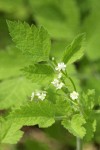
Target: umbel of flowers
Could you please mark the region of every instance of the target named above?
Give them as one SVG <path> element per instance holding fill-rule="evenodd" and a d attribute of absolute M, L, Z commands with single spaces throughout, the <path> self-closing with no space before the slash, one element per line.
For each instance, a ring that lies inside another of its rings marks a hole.
<path fill-rule="evenodd" d="M 57 64 L 55 68 L 55 70 L 57 73 L 57 78 L 53 78 L 55 79 L 51 82 L 52 85 L 53 83 L 53 86 L 57 89 L 55 90 L 60 90 L 65 86 L 61 79 L 63 75 L 64 71 L 65 73 L 66 68 L 66 64 L 63 62 L 61 62 Z M 42 101 L 45 100 L 47 92 L 45 91 L 39 91 L 37 92 L 32 92 L 31 99 L 31 101 L 37 99 Z M 75 91 L 74 91 L 70 93 L 69 92 L 70 99 L 75 100 L 77 100 L 79 96 L 79 93 Z M 54 57 L 51 59 L 54 60 Z"/>

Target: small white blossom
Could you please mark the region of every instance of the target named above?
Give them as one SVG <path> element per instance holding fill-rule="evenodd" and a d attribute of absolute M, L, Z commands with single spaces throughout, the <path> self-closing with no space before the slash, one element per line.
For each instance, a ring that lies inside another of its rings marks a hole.
<path fill-rule="evenodd" d="M 51 83 L 57 88 L 55 89 L 60 89 L 65 85 L 57 79 L 53 79 L 55 80 L 52 82 Z"/>
<path fill-rule="evenodd" d="M 36 95 L 38 98 L 39 99 L 43 101 L 44 100 L 46 96 L 46 92 L 44 91 L 40 92 L 37 92 Z"/>
<path fill-rule="evenodd" d="M 34 91 L 33 93 L 32 91 L 31 100 L 32 101 L 35 95 Z"/>
<path fill-rule="evenodd" d="M 66 66 L 67 65 L 63 63 L 65 62 L 60 62 L 62 63 L 58 63 L 58 65 L 55 69 L 55 70 L 59 71 L 63 70 L 61 71 L 65 71 Z"/>
<path fill-rule="evenodd" d="M 43 101 L 45 99 L 46 95 L 46 91 L 41 91 L 39 92 L 32 92 L 31 98 L 31 102 L 34 98 L 35 97 L 39 97 L 37 98 Z"/>
<path fill-rule="evenodd" d="M 58 75 L 58 79 L 60 79 L 62 77 L 62 73 L 60 72 Z"/>
<path fill-rule="evenodd" d="M 74 90 L 71 94 L 70 92 L 70 97 L 73 101 L 74 100 L 78 99 L 79 95 L 80 94 L 75 91 Z"/>
<path fill-rule="evenodd" d="M 37 97 L 40 96 L 40 92 L 37 92 L 36 95 Z"/>
<path fill-rule="evenodd" d="M 61 81 L 57 86 L 56 89 L 61 89 L 64 85 Z"/>
<path fill-rule="evenodd" d="M 58 79 L 54 79 L 53 82 L 51 82 L 55 87 L 59 84 L 59 80 Z"/>

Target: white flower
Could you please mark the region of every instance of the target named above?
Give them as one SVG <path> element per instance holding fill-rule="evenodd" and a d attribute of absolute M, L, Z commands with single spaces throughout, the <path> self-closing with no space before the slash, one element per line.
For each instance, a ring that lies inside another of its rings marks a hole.
<path fill-rule="evenodd" d="M 42 91 L 38 92 L 32 92 L 31 98 L 31 102 L 34 98 L 35 97 L 37 96 L 38 98 L 39 99 L 43 101 L 45 99 L 46 95 L 46 91 Z"/>
<path fill-rule="evenodd" d="M 62 73 L 60 72 L 58 75 L 58 79 L 60 79 L 62 77 Z"/>
<path fill-rule="evenodd" d="M 67 65 L 63 63 L 65 62 L 60 62 L 62 63 L 58 63 L 58 65 L 55 69 L 55 70 L 59 71 L 63 70 L 61 71 L 65 71 L 66 66 Z"/>
<path fill-rule="evenodd" d="M 43 101 L 44 100 L 46 96 L 46 92 L 44 91 L 40 92 L 37 92 L 36 95 L 38 98 L 39 99 Z"/>
<path fill-rule="evenodd" d="M 34 91 L 33 93 L 32 91 L 31 100 L 32 101 L 35 95 Z"/>
<path fill-rule="evenodd" d="M 56 89 L 61 89 L 64 85 L 61 81 L 57 86 Z"/>
<path fill-rule="evenodd" d="M 36 95 L 37 97 L 40 96 L 40 92 L 37 92 Z"/>
<path fill-rule="evenodd" d="M 70 92 L 70 97 L 73 101 L 74 100 L 78 99 L 79 95 L 80 94 L 75 91 L 74 90 L 71 94 Z"/>
<path fill-rule="evenodd" d="M 51 82 L 55 87 L 59 84 L 59 80 L 58 79 L 54 79 L 54 80 L 55 81 Z"/>
<path fill-rule="evenodd" d="M 57 88 L 55 89 L 60 89 L 65 85 L 57 79 L 53 79 L 55 80 L 52 82 L 51 83 Z"/>

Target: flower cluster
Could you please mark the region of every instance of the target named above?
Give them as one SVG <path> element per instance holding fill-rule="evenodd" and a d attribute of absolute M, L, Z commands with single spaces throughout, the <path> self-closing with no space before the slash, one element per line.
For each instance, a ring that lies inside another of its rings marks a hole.
<path fill-rule="evenodd" d="M 44 101 L 43 100 L 45 99 L 46 95 L 46 91 L 41 91 L 39 92 L 32 92 L 31 99 L 31 101 L 36 97 L 40 100 Z"/>
<path fill-rule="evenodd" d="M 65 71 L 66 67 L 66 63 L 65 65 L 64 62 L 60 62 L 62 63 L 58 63 L 58 64 L 55 68 L 56 71 L 58 72 L 57 77 L 58 78 L 56 78 L 51 82 L 57 90 L 62 88 L 64 85 L 64 84 L 61 80 L 63 73 L 62 71 Z M 38 97 L 38 99 L 43 101 L 45 99 L 46 95 L 46 91 L 42 91 L 38 92 L 32 92 L 31 98 L 31 102 L 33 99 L 37 99 Z M 70 98 L 73 100 L 77 100 L 79 96 L 79 93 L 75 91 L 74 90 L 71 94 L 70 92 Z M 54 60 L 54 57 L 51 59 Z"/>
<path fill-rule="evenodd" d="M 58 78 L 53 80 L 51 83 L 57 88 L 55 89 L 61 89 L 64 85 L 64 83 L 60 81 L 60 80 L 62 76 L 62 72 L 60 71 L 65 71 L 66 67 L 66 63 L 65 65 L 64 62 L 60 62 L 62 63 L 58 63 L 58 64 L 55 68 L 55 70 L 59 72 L 58 74 Z M 74 100 L 78 99 L 79 95 L 76 91 L 72 91 L 74 92 L 70 93 L 70 97 L 73 101 Z M 54 60 L 54 59 L 53 58 L 53 60 Z"/>
<path fill-rule="evenodd" d="M 58 75 L 56 80 L 56 78 L 51 82 L 56 88 L 57 89 L 61 89 L 64 85 L 64 83 L 60 81 L 60 80 L 62 76 L 62 75 L 61 71 L 65 71 L 66 67 L 67 66 L 63 63 L 65 62 L 60 62 L 62 63 L 58 63 L 58 64 L 55 68 L 56 71 L 58 71 Z"/>

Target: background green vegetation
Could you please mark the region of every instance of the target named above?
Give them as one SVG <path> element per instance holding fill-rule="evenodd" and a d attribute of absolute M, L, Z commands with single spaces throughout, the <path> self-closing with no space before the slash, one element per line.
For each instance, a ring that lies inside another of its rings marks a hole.
<path fill-rule="evenodd" d="M 32 91 L 33 90 L 40 86 L 36 84 L 25 78 L 20 70 L 23 66 L 27 65 L 29 60 L 22 55 L 14 45 L 11 39 L 9 34 L 8 29 L 6 22 L 7 19 L 12 20 L 19 20 L 28 22 L 30 25 L 34 24 L 37 26 L 43 25 L 48 31 L 51 37 L 52 42 L 51 55 L 55 56 L 58 61 L 63 53 L 65 46 L 71 42 L 77 34 L 85 32 L 86 34 L 86 47 L 85 56 L 73 66 L 75 71 L 71 71 L 70 67 L 70 72 L 74 74 L 76 81 L 78 77 L 80 82 L 80 86 L 83 90 L 90 89 L 96 89 L 96 99 L 97 104 L 100 91 L 100 0 L 38 0 L 0 0 L 0 115 L 6 115 L 7 111 L 19 106 L 27 101 L 27 96 L 31 95 Z M 47 129 L 40 129 L 36 126 L 32 127 L 23 127 L 22 130 L 25 131 L 25 135 L 17 145 L 1 145 L 0 149 L 3 150 L 47 150 L 52 149 L 56 150 L 74 149 L 75 145 L 75 137 L 71 136 L 58 122 L 51 127 Z M 94 137 L 91 142 L 94 144 L 99 145 L 100 143 L 100 116 L 98 115 L 96 116 L 97 124 L 97 130 Z"/>

